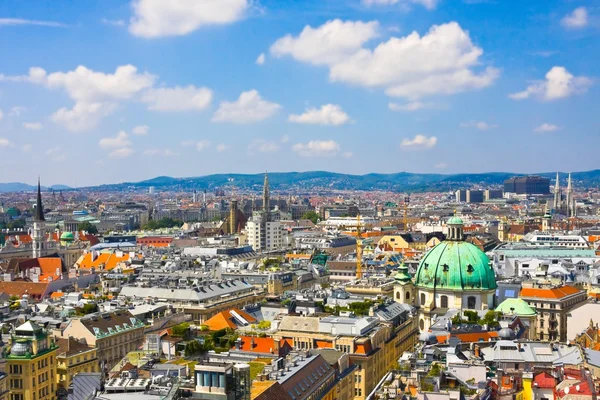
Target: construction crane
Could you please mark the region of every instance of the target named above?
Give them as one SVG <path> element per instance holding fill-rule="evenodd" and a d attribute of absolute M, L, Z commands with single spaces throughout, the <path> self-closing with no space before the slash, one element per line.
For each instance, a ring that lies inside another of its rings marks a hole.
<path fill-rule="evenodd" d="M 362 279 L 362 238 L 361 231 L 360 214 L 357 214 L 356 237 L 356 255 L 357 259 L 356 274 L 356 279 L 358 280 Z"/>

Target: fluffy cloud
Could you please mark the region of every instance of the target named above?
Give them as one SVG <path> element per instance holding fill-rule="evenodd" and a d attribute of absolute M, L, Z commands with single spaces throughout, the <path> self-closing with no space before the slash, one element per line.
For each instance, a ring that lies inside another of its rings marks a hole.
<path fill-rule="evenodd" d="M 365 22 L 342 21 L 336 18 L 317 28 L 313 28 L 307 25 L 297 37 L 288 34 L 275 42 L 270 49 L 271 53 L 277 57 L 288 55 L 299 61 L 310 63 L 316 65 L 334 65 L 346 59 L 360 50 L 363 44 L 370 40 L 379 36 L 379 25 L 377 21 Z"/>
<path fill-rule="evenodd" d="M 202 140 L 195 143 L 196 150 L 200 152 L 210 147 L 211 143 L 210 141 L 206 140 Z"/>
<path fill-rule="evenodd" d="M 261 153 L 268 153 L 275 152 L 279 149 L 279 145 L 275 142 L 267 141 L 263 139 L 255 139 L 248 145 L 248 150 L 250 154 Z"/>
<path fill-rule="evenodd" d="M 363 46 L 370 40 L 378 36 L 378 22 L 343 22 L 339 20 L 332 20 L 317 28 L 307 27 L 296 37 L 288 35 L 276 41 L 271 47 L 271 53 L 277 57 L 288 55 L 299 61 L 328 66 L 330 81 L 341 82 L 367 87 L 382 87 L 388 95 L 402 97 L 414 100 L 425 96 L 439 94 L 451 94 L 468 90 L 474 90 L 488 87 L 499 77 L 499 70 L 491 67 L 478 71 L 483 50 L 473 44 L 468 33 L 455 22 L 432 26 L 428 32 L 422 36 L 415 32 L 401 38 L 393 37 L 372 49 Z"/>
<path fill-rule="evenodd" d="M 298 143 L 293 145 L 292 150 L 300 156 L 305 157 L 316 157 L 333 156 L 337 155 L 340 151 L 340 145 L 336 142 L 332 140 L 323 141 L 319 140 L 314 140 L 307 143 Z"/>
<path fill-rule="evenodd" d="M 51 27 L 66 27 L 66 25 L 62 23 L 52 21 L 32 20 L 17 18 L 0 18 L 0 26 L 10 26 L 29 25 Z"/>
<path fill-rule="evenodd" d="M 465 128 L 474 128 L 482 131 L 486 131 L 490 129 L 496 128 L 499 126 L 495 124 L 489 124 L 483 121 L 466 121 L 468 122 L 464 122 L 460 123 L 460 127 Z"/>
<path fill-rule="evenodd" d="M 129 137 L 127 133 L 123 131 L 119 131 L 116 137 L 110 137 L 102 138 L 99 142 L 99 146 L 104 149 L 111 149 L 128 147 L 132 145 L 132 143 L 129 139 Z"/>
<path fill-rule="evenodd" d="M 130 148 L 126 147 L 124 148 L 120 148 L 112 151 L 107 155 L 111 158 L 125 158 L 131 156 L 134 152 L 134 150 Z"/>
<path fill-rule="evenodd" d="M 213 122 L 229 122 L 239 124 L 255 123 L 267 119 L 277 112 L 281 107 L 279 104 L 266 101 L 259 94 L 255 89 L 250 91 L 242 92 L 237 100 L 233 102 L 229 102 L 225 101 L 221 102 L 219 107 L 212 119 Z"/>
<path fill-rule="evenodd" d="M 133 35 L 148 38 L 154 38 L 168 36 L 179 36 L 188 34 L 206 25 L 228 24 L 241 19 L 250 5 L 250 0 L 168 0 L 134 0 L 133 5 L 134 16 L 130 20 L 129 30 Z"/>
<path fill-rule="evenodd" d="M 212 100 L 212 91 L 205 87 L 198 88 L 192 85 L 185 87 L 161 88 L 151 89 L 145 92 L 142 97 L 142 102 L 147 103 L 150 110 L 163 111 L 179 111 L 202 110 L 209 106 Z"/>
<path fill-rule="evenodd" d="M 534 96 L 547 101 L 555 100 L 568 97 L 572 95 L 586 92 L 593 82 L 590 78 L 583 76 L 575 77 L 562 66 L 554 66 L 546 73 L 544 81 L 535 82 L 531 85 L 527 87 L 524 91 L 511 94 L 508 96 L 515 100 L 521 100 Z"/>
<path fill-rule="evenodd" d="M 43 127 L 43 125 L 39 122 L 24 122 L 22 125 L 25 129 L 37 131 L 37 130 L 41 130 Z"/>
<path fill-rule="evenodd" d="M 363 4 L 368 6 L 381 5 L 385 6 L 399 4 L 397 3 L 404 4 L 414 4 L 421 5 L 426 8 L 430 10 L 435 9 L 439 0 L 362 0 Z"/>
<path fill-rule="evenodd" d="M 553 132 L 559 129 L 560 128 L 556 125 L 548 123 L 543 123 L 534 129 L 534 132 L 539 133 L 546 133 Z"/>
<path fill-rule="evenodd" d="M 429 137 L 422 135 L 418 134 L 412 139 L 404 138 L 401 143 L 401 147 L 409 149 L 426 149 L 433 148 L 437 143 L 437 138 L 433 136 Z"/>
<path fill-rule="evenodd" d="M 561 21 L 561 23 L 564 27 L 572 29 L 576 29 L 585 27 L 588 23 L 588 15 L 586 7 L 578 7 L 571 13 L 565 16 Z"/>
<path fill-rule="evenodd" d="M 52 161 L 59 162 L 66 160 L 66 156 L 60 146 L 55 146 L 57 147 L 50 148 L 46 150 L 46 154 Z"/>
<path fill-rule="evenodd" d="M 412 112 L 417 111 L 423 109 L 433 108 L 435 104 L 431 103 L 426 103 L 418 101 L 414 101 L 403 104 L 400 104 L 391 102 L 387 105 L 391 111 L 402 112 Z"/>
<path fill-rule="evenodd" d="M 136 135 L 147 135 L 149 131 L 149 126 L 145 125 L 138 125 L 140 126 L 136 126 L 132 129 L 132 133 Z"/>
<path fill-rule="evenodd" d="M 227 150 L 230 147 L 223 143 L 221 143 L 216 146 L 217 153 L 218 152 L 223 152 Z"/>
<path fill-rule="evenodd" d="M 10 141 L 8 139 L 4 138 L 0 138 L 0 147 L 8 147 L 10 145 Z"/>
<path fill-rule="evenodd" d="M 258 65 L 263 65 L 265 62 L 265 54 L 263 53 L 261 53 L 257 58 L 255 62 Z"/>
<path fill-rule="evenodd" d="M 21 106 L 13 106 L 8 113 L 8 116 L 13 117 L 17 117 L 21 115 L 22 113 L 26 111 L 26 108 Z"/>
<path fill-rule="evenodd" d="M 334 125 L 336 126 L 345 124 L 350 122 L 350 117 L 342 109 L 339 105 L 331 104 L 327 104 L 320 107 L 320 109 L 314 108 L 309 108 L 302 114 L 291 114 L 288 118 L 290 122 L 305 124 Z"/>
<path fill-rule="evenodd" d="M 51 115 L 50 119 L 55 123 L 60 125 L 71 131 L 76 133 L 90 130 L 96 127 L 103 118 L 111 114 L 117 106 L 112 103 L 106 103 L 96 102 L 92 103 L 82 102 L 78 102 L 70 109 L 65 107 L 61 108 Z"/>

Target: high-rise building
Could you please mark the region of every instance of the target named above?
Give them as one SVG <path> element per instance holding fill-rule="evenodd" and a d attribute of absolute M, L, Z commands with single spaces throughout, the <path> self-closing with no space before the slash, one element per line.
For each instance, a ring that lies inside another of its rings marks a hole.
<path fill-rule="evenodd" d="M 484 200 L 484 194 L 483 190 L 479 190 L 469 189 L 466 194 L 466 202 L 469 203 L 482 203 Z"/>
<path fill-rule="evenodd" d="M 467 191 L 464 189 L 460 189 L 455 192 L 456 197 L 456 201 L 459 202 L 466 202 L 467 200 Z"/>
<path fill-rule="evenodd" d="M 57 348 L 54 342 L 50 340 L 48 333 L 34 322 L 29 321 L 15 329 L 14 333 L 11 338 L 11 347 L 9 352 L 4 355 L 6 362 L 6 369 L 8 373 L 10 396 L 11 400 L 48 400 L 56 398 L 57 362 L 56 358 Z"/>
<path fill-rule="evenodd" d="M 517 194 L 530 195 L 545 195 L 550 194 L 550 179 L 538 176 L 522 176 L 518 177 L 513 177 L 504 181 L 504 192 Z"/>
<path fill-rule="evenodd" d="M 265 175 L 263 190 L 263 205 L 261 210 L 254 212 L 253 216 L 246 224 L 246 231 L 248 243 L 255 251 L 270 251 L 280 249 L 284 246 L 284 233 L 281 225 L 270 208 L 270 193 L 268 175 Z"/>

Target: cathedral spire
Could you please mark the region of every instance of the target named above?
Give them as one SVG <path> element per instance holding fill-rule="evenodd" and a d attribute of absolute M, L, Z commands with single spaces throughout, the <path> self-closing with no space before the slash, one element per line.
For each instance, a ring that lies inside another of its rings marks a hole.
<path fill-rule="evenodd" d="M 38 177 L 37 197 L 36 202 L 36 207 L 34 219 L 36 221 L 45 221 L 44 215 L 43 208 L 41 193 L 41 189 L 40 178 Z"/>
<path fill-rule="evenodd" d="M 554 189 L 554 202 L 553 207 L 555 212 L 559 212 L 559 211 L 561 207 L 561 200 L 562 202 L 561 195 L 559 179 L 559 173 L 557 172 L 555 184 Z"/>

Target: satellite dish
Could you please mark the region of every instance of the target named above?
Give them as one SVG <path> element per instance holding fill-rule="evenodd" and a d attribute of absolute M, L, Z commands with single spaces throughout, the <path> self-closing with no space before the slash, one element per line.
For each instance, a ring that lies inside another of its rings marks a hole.
<path fill-rule="evenodd" d="M 565 394 L 569 394 L 569 387 L 566 387 L 564 390 Z"/>

